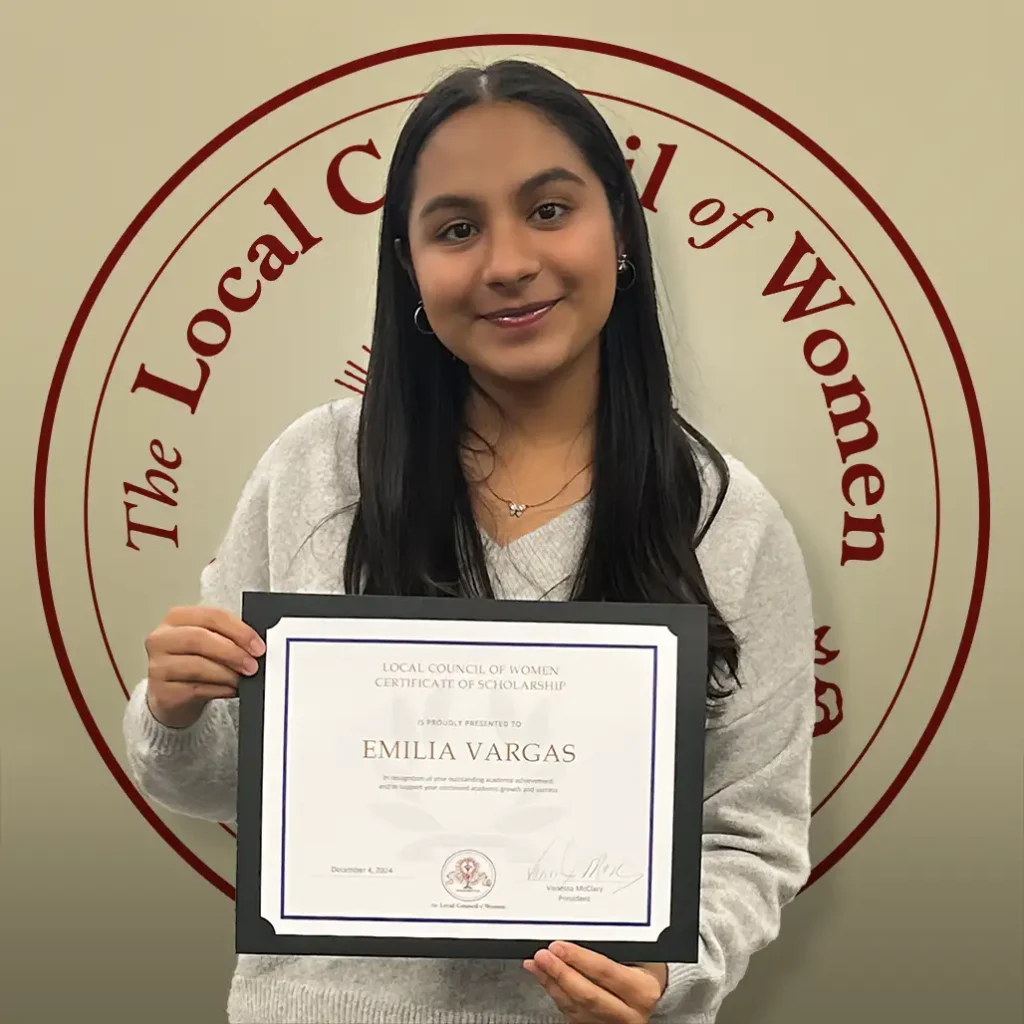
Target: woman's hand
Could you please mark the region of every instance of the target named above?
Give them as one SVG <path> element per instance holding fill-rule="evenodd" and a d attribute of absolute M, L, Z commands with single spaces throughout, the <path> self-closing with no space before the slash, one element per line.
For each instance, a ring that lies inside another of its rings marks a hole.
<path fill-rule="evenodd" d="M 210 700 L 236 696 L 240 676 L 252 676 L 257 670 L 256 658 L 265 653 L 265 645 L 256 632 L 237 617 L 222 610 L 205 607 L 181 607 L 172 609 L 146 639 L 148 658 L 148 678 L 147 699 L 152 715 L 166 726 L 185 729 L 195 723 Z"/>
<path fill-rule="evenodd" d="M 532 960 L 525 961 L 524 966 L 540 983 L 570 1024 L 646 1024 L 665 990 L 667 982 L 667 965 L 653 963 L 622 965 L 599 954 L 571 943 L 555 942 L 548 948 L 539 951 Z"/>

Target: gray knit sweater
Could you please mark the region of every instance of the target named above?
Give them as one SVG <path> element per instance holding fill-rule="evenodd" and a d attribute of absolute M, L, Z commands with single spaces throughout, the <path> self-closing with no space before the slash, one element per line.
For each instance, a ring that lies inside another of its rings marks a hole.
<path fill-rule="evenodd" d="M 740 689 L 707 724 L 705 801 L 699 963 L 669 965 L 669 984 L 652 1020 L 690 1024 L 713 1022 L 723 999 L 741 980 L 752 954 L 777 937 L 782 907 L 795 896 L 809 873 L 810 755 L 814 717 L 813 630 L 809 585 L 800 550 L 779 506 L 749 470 L 730 456 L 731 482 L 726 499 L 698 552 L 713 598 L 741 639 Z M 520 962 L 429 959 L 403 960 L 240 955 L 228 998 L 228 1021 L 321 1024 L 560 1024 L 564 1019 Z M 246 484 L 216 556 L 201 576 L 201 601 L 239 614 L 243 590 L 337 593 L 350 515 L 335 517 L 304 544 L 313 528 L 359 495 L 354 456 L 359 398 L 322 405 L 298 419 L 270 446 Z M 234 821 L 237 771 L 236 701 L 212 701 L 194 726 L 180 730 L 165 728 L 149 714 L 143 680 L 133 693 L 123 722 L 129 762 L 141 792 L 170 810 L 214 821 Z M 589 506 L 585 501 L 504 548 L 483 537 L 497 595 L 512 599 L 566 599 L 564 582 L 580 552 Z"/>

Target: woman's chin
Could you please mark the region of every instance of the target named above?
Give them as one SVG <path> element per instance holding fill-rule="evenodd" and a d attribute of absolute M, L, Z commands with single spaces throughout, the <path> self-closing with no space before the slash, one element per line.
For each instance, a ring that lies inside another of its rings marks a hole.
<path fill-rule="evenodd" d="M 525 386 L 540 385 L 556 377 L 565 364 L 561 361 L 516 359 L 514 360 L 490 361 L 471 366 L 471 370 L 483 381 L 489 381 L 499 385 L 514 386 Z"/>
<path fill-rule="evenodd" d="M 478 358 L 467 360 L 471 372 L 483 379 L 510 385 L 540 385 L 559 377 L 578 361 L 561 346 L 528 345 L 498 353 L 480 353 Z"/>

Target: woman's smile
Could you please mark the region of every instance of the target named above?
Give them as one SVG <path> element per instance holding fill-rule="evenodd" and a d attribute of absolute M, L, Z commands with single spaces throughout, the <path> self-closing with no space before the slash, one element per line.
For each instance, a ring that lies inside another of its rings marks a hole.
<path fill-rule="evenodd" d="M 490 313 L 483 314 L 481 318 L 505 331 L 521 331 L 539 324 L 561 299 L 555 299 L 542 302 L 537 302 L 513 306 L 507 306 Z"/>

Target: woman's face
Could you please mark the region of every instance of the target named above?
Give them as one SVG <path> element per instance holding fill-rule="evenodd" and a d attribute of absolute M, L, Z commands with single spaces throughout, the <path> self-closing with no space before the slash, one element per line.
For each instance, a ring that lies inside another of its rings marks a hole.
<path fill-rule="evenodd" d="M 431 137 L 419 157 L 410 209 L 409 233 L 412 267 L 428 323 L 441 342 L 477 374 L 510 382 L 537 382 L 580 362 L 583 355 L 597 353 L 598 338 L 614 300 L 618 253 L 615 227 L 603 187 L 574 144 L 530 106 L 506 103 L 483 103 L 451 116 Z"/>

